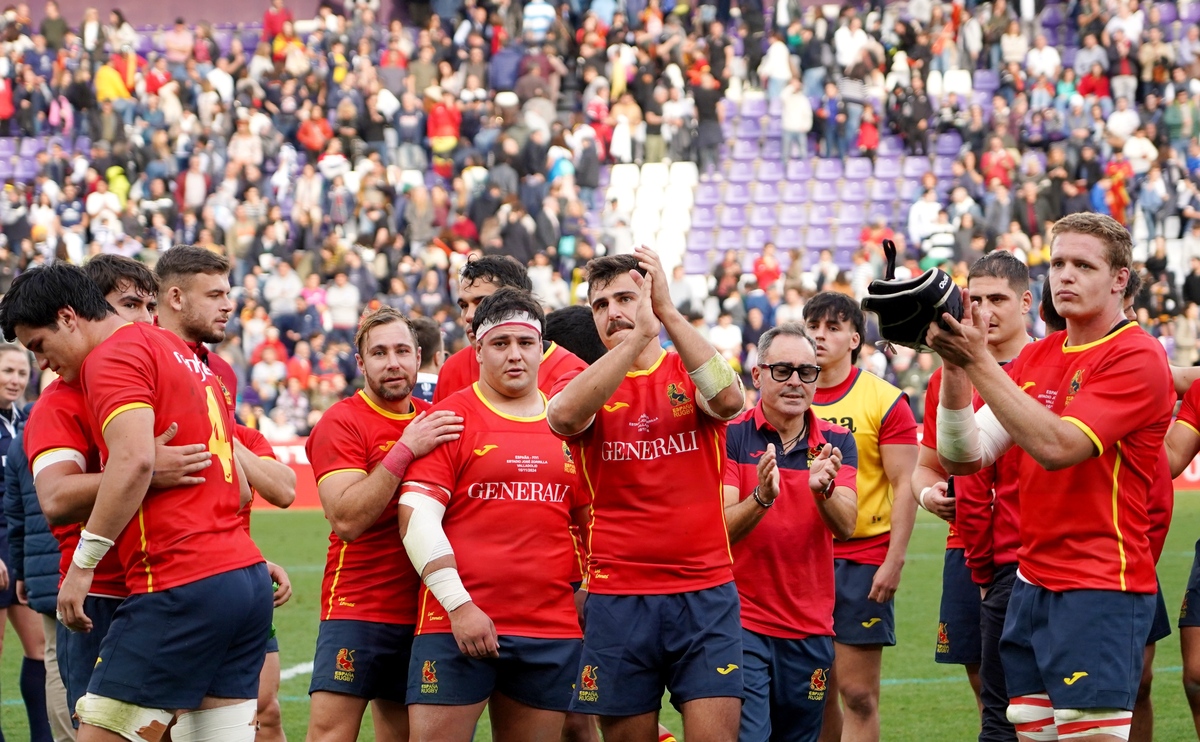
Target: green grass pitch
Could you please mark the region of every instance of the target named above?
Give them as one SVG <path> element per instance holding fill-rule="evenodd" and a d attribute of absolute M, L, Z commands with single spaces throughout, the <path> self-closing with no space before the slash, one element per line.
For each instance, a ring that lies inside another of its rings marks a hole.
<path fill-rule="evenodd" d="M 920 513 L 897 600 L 898 646 L 885 651 L 881 706 L 882 736 L 887 742 L 973 740 L 979 726 L 973 698 L 961 668 L 936 664 L 933 660 L 942 560 L 946 526 L 929 514 Z M 281 662 L 285 671 L 311 661 L 317 632 L 319 591 L 329 528 L 319 512 L 254 512 L 254 535 L 267 557 L 289 569 L 296 593 L 291 602 L 274 615 L 281 646 Z M 1169 742 L 1196 739 L 1181 687 L 1178 633 L 1158 645 L 1154 691 L 1156 714 L 1155 739 Z M 1200 491 L 1179 494 L 1171 531 L 1159 569 L 1169 610 L 1173 617 L 1181 599 L 1192 559 L 1194 542 L 1200 534 Z M 0 661 L 0 723 L 8 740 L 29 739 L 17 681 L 21 652 L 19 643 L 10 626 L 5 635 L 5 650 Z M 281 698 L 285 731 L 292 742 L 304 740 L 308 713 L 308 673 L 293 670 L 294 676 L 282 683 Z M 661 719 L 678 734 L 682 730 L 678 715 L 666 704 Z M 368 713 L 359 740 L 374 740 Z M 476 740 L 491 740 L 486 721 L 481 726 Z"/>

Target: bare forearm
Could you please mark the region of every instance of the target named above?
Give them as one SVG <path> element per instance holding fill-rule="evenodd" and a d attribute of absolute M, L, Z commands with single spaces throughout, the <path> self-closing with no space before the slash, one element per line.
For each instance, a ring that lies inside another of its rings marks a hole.
<path fill-rule="evenodd" d="M 375 470 L 365 478 L 346 488 L 339 497 L 333 498 L 327 508 L 327 516 L 335 533 L 344 541 L 352 541 L 360 536 L 378 520 L 395 494 L 401 481 L 382 466 L 377 466 Z"/>
<path fill-rule="evenodd" d="M 818 498 L 816 501 L 819 514 L 826 526 L 836 539 L 844 541 L 852 536 L 856 527 L 858 510 L 856 493 L 848 487 L 836 487 L 829 499 L 825 500 Z"/>
<path fill-rule="evenodd" d="M 1171 366 L 1171 370 L 1176 393 L 1181 398 L 1186 394 L 1188 390 L 1196 381 L 1200 380 L 1200 367 L 1196 366 L 1190 367 Z"/>
<path fill-rule="evenodd" d="M 1074 462 L 1065 459 L 1065 454 L 1073 449 L 1082 431 L 1071 423 L 1063 420 L 1023 391 L 994 363 L 979 363 L 967 370 L 976 389 L 1014 443 L 1045 468 L 1055 470 Z"/>
<path fill-rule="evenodd" d="M 141 456 L 129 456 L 119 453 L 110 457 L 95 498 L 95 504 L 85 526 L 88 531 L 99 536 L 115 540 L 129 523 L 143 503 L 152 478 L 153 462 Z"/>
<path fill-rule="evenodd" d="M 896 490 L 891 517 L 891 529 L 889 546 L 886 558 L 889 561 L 905 561 L 907 549 L 912 533 L 915 521 L 917 506 L 915 498 L 911 496 L 911 491 L 906 487 L 904 493 Z"/>
<path fill-rule="evenodd" d="M 725 517 L 730 543 L 736 543 L 745 538 L 764 517 L 768 510 L 759 505 L 752 496 L 725 508 Z"/>
<path fill-rule="evenodd" d="M 583 431 L 592 419 L 617 390 L 634 364 L 638 356 L 652 340 L 632 333 L 623 342 L 577 376 L 558 394 L 551 401 L 547 411 L 549 424 L 553 430 L 563 435 L 574 435 Z"/>
<path fill-rule="evenodd" d="M 99 474 L 80 473 L 60 476 L 43 485 L 35 485 L 40 506 L 48 522 L 52 525 L 63 525 L 85 522 L 91 515 L 103 475 Z"/>
<path fill-rule="evenodd" d="M 972 380 L 965 370 L 948 363 L 943 366 L 943 373 L 940 392 L 940 406 L 950 410 L 956 410 L 963 409 L 972 405 Z"/>
<path fill-rule="evenodd" d="M 275 460 L 256 456 L 246 448 L 244 456 L 239 448 L 238 456 L 250 485 L 261 497 L 274 506 L 281 508 L 288 508 L 295 499 L 296 474 L 290 467 Z"/>

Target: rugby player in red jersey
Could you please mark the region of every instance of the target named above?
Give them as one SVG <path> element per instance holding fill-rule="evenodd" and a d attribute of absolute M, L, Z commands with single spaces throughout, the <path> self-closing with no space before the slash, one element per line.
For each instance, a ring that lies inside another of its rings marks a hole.
<path fill-rule="evenodd" d="M 816 344 L 800 324 L 786 323 L 764 332 L 758 343 L 759 363 L 752 371 L 754 384 L 761 392 L 759 404 L 730 424 L 727 435 L 728 466 L 725 476 L 725 514 L 733 547 L 735 580 L 740 594 L 746 698 L 741 715 L 739 742 L 814 741 L 820 736 L 834 654 L 833 619 L 835 598 L 833 537 L 844 540 L 852 535 L 857 519 L 856 470 L 857 450 L 853 434 L 816 416 L 811 407 L 820 370 L 816 363 Z"/>
<path fill-rule="evenodd" d="M 1183 684 L 1197 732 L 1200 736 L 1200 541 L 1196 543 L 1196 554 L 1190 572 L 1178 622 L 1183 660 Z M 1171 479 L 1180 476 L 1200 451 L 1200 382 L 1194 382 L 1184 396 L 1176 418 L 1166 438 L 1165 444 L 1169 462 Z"/>
<path fill-rule="evenodd" d="M 479 379 L 480 369 L 474 346 L 473 321 L 474 313 L 482 300 L 502 287 L 510 287 L 529 292 L 532 288 L 527 269 L 511 257 L 496 255 L 481 257 L 468 262 L 460 269 L 458 283 L 458 304 L 467 335 L 468 346 L 449 357 L 441 367 L 433 397 L 433 403 L 440 402 L 456 392 L 469 386 Z M 580 370 L 587 366 L 569 351 L 553 343 L 543 342 L 543 356 L 537 384 L 543 392 L 549 393 L 557 379 L 565 373 Z"/>
<path fill-rule="evenodd" d="M 1006 716 L 1008 700 L 999 653 L 999 641 L 1016 571 L 1016 552 L 1019 542 L 1016 489 L 1020 450 L 1010 451 L 997 463 L 978 474 L 954 479 L 955 492 L 948 496 L 946 474 L 938 460 L 936 419 L 942 371 L 938 368 L 930 378 L 924 402 L 924 429 L 912 489 L 921 506 L 951 523 L 943 571 L 942 592 L 935 657 L 938 662 L 965 665 L 982 711 L 980 742 L 1001 742 L 1012 739 L 1015 733 Z M 976 261 L 967 275 L 973 301 L 981 306 L 988 329 L 988 350 L 1001 365 L 1013 360 L 1031 340 L 1025 329 L 1025 317 L 1032 303 L 1027 266 L 1007 251 L 996 251 Z"/>
<path fill-rule="evenodd" d="M 1172 386 L 1171 373 L 1162 347 L 1123 315 L 1123 298 L 1133 257 L 1129 233 L 1109 216 L 1075 213 L 1055 223 L 1049 273 L 1054 304 L 1068 329 L 1029 346 L 1003 371 L 990 359 L 978 306 L 961 323 L 944 314 L 945 329 L 933 325 L 928 340 L 945 362 L 938 416 L 940 462 L 952 474 L 971 474 L 1016 444 L 1024 451 L 1019 480 L 1021 546 L 1018 571 L 1006 619 L 1001 648 L 1010 703 L 1008 715 L 1023 740 L 1082 738 L 1106 742 L 1129 739 L 1131 716 L 1142 675 L 1143 653 L 1154 618 L 1157 586 L 1150 540 L 1152 484 L 1158 475 L 1173 402 L 1161 391 Z M 987 405 L 976 414 L 971 407 L 972 384 Z"/>
<path fill-rule="evenodd" d="M 724 423 L 739 414 L 744 401 L 740 380 L 716 351 L 674 307 L 658 255 L 644 246 L 631 255 L 608 256 L 589 262 L 589 298 L 596 326 L 609 352 L 584 371 L 560 377 L 548 409 L 549 426 L 570 444 L 593 501 L 587 579 L 590 591 L 584 608 L 586 637 L 571 710 L 599 715 L 608 742 L 654 740 L 664 684 L 683 714 L 684 737 L 694 742 L 731 742 L 737 737 L 742 691 L 741 625 L 723 513 Z M 676 352 L 666 353 L 657 338 L 664 328 Z"/>
<path fill-rule="evenodd" d="M 530 293 L 504 287 L 481 302 L 472 320 L 481 380 L 436 405 L 435 410 L 449 410 L 466 421 L 461 438 L 436 449 L 409 467 L 400 499 L 400 528 L 408 554 L 425 585 L 409 671 L 408 700 L 414 738 L 469 742 L 484 706 L 488 705 L 496 738 L 551 742 L 560 738 L 578 664 L 582 636 L 571 585 L 576 557 L 572 522 L 586 527 L 588 509 L 569 449 L 546 426 L 546 398 L 537 387 L 545 317 Z"/>
<path fill-rule="evenodd" d="M 66 384 L 80 380 L 92 422 L 99 432 L 102 475 L 95 503 L 59 592 L 59 612 L 68 629 L 87 630 L 93 626 L 83 607 L 99 562 L 115 544 L 131 594 L 116 613 L 85 695 L 77 705 L 81 742 L 130 739 L 140 731 L 158 733 L 180 712 L 173 738 L 182 742 L 219 736 L 237 742 L 250 742 L 254 736 L 255 701 L 270 619 L 272 589 L 264 560 L 236 517 L 248 489 L 232 455 L 230 416 L 213 375 L 175 335 L 142 323 L 129 324 L 115 314 L 96 285 L 81 270 L 62 262 L 21 274 L 0 303 L 0 328 L 41 356 L 41 365 L 58 373 Z M 207 443 L 214 463 L 203 471 L 201 484 L 151 490 L 156 437 L 177 423 L 176 443 Z M 197 643 L 211 651 L 195 653 Z"/>
<path fill-rule="evenodd" d="M 408 465 L 440 444 L 457 439 L 462 429 L 462 419 L 447 411 L 426 414 L 428 405 L 411 397 L 421 356 L 409 319 L 396 310 L 386 306 L 363 315 L 355 338 L 358 366 L 365 379 L 365 388 L 326 411 L 305 444 L 325 514 L 332 528 L 320 598 L 320 624 L 310 690 L 309 742 L 352 742 L 357 739 L 364 710 L 372 704 L 376 739 L 382 742 L 406 742 L 409 736 L 406 703 L 407 671 L 418 607 L 419 580 L 405 553 L 397 525 L 398 489 Z"/>
<path fill-rule="evenodd" d="M 234 308 L 230 295 L 229 273 L 232 268 L 226 258 L 202 247 L 178 244 L 163 253 L 156 265 L 159 284 L 158 325 L 180 337 L 217 376 L 226 391 L 225 400 L 232 412 L 237 402 L 237 375 L 227 361 L 210 351 L 207 344 L 223 342 L 225 335 L 225 327 Z M 284 464 L 271 466 L 249 451 L 236 434 L 233 439 L 235 456 L 251 484 L 266 501 L 278 507 L 288 508 L 294 498 L 294 472 Z M 258 742 L 274 742 L 283 738 L 277 691 L 280 681 L 278 638 L 272 635 L 269 640 L 260 685 Z M 279 606 L 285 603 L 284 593 L 290 593 L 290 579 L 281 567 L 268 561 L 268 568 L 273 581 L 279 585 L 274 605 Z M 242 513 L 248 533 L 251 499 Z"/>

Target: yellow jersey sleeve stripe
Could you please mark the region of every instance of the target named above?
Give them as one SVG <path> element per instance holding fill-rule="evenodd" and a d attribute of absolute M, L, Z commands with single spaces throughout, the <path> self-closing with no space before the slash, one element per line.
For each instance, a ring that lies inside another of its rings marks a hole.
<path fill-rule="evenodd" d="M 1064 416 L 1062 420 L 1072 423 L 1085 433 L 1095 446 L 1096 452 L 1094 455 L 1098 455 L 1104 452 L 1104 446 L 1096 434 L 1083 422 L 1071 416 Z"/>
<path fill-rule="evenodd" d="M 369 473 L 366 470 L 358 468 L 346 468 L 344 469 L 340 469 L 329 472 L 321 476 L 317 481 L 318 486 L 329 477 L 342 473 L 360 473 L 365 475 Z"/>
<path fill-rule="evenodd" d="M 1176 423 L 1184 426 L 1190 430 L 1195 434 L 1200 435 L 1200 430 L 1196 430 L 1198 429 L 1186 421 L 1180 419 L 1176 419 L 1175 422 Z"/>
<path fill-rule="evenodd" d="M 152 409 L 151 405 L 144 402 L 135 402 L 122 405 L 109 414 L 104 421 L 102 425 L 102 435 L 112 420 L 121 414 L 128 411 L 141 408 Z"/>

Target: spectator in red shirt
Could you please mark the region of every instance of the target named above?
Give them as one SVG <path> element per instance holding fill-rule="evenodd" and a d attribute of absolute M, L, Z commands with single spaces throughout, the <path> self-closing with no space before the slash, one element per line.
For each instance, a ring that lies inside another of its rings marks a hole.
<path fill-rule="evenodd" d="M 262 22 L 263 28 L 261 40 L 269 42 L 273 41 L 275 37 L 281 33 L 285 22 L 294 20 L 292 12 L 284 6 L 283 0 L 271 0 L 271 6 L 264 12 Z"/>
<path fill-rule="evenodd" d="M 999 137 L 994 136 L 990 139 L 989 150 L 985 152 L 981 160 L 982 173 L 986 181 L 990 182 L 994 178 L 999 179 L 1006 188 L 1011 188 L 1013 175 L 1016 165 L 1011 153 L 1004 149 L 1002 141 Z"/>
<path fill-rule="evenodd" d="M 315 161 L 323 153 L 328 142 L 333 137 L 333 132 L 329 123 L 325 118 L 321 109 L 314 107 L 309 118 L 300 125 L 297 136 L 297 140 L 308 152 L 309 161 Z"/>
<path fill-rule="evenodd" d="M 1098 99 L 1109 99 L 1111 104 L 1111 88 L 1110 81 L 1099 63 L 1094 63 L 1091 67 L 1089 73 L 1081 78 L 1077 86 L 1077 92 L 1081 95 L 1090 103 L 1098 102 Z"/>
<path fill-rule="evenodd" d="M 759 286 L 765 289 L 773 285 L 783 274 L 776 254 L 777 250 L 775 243 L 768 242 L 764 245 L 762 254 L 754 262 L 753 271 Z"/>
<path fill-rule="evenodd" d="M 165 56 L 161 56 L 156 59 L 152 68 L 146 75 L 145 84 L 146 95 L 157 95 L 163 86 L 172 81 L 172 76 L 168 69 L 167 61 Z"/>

